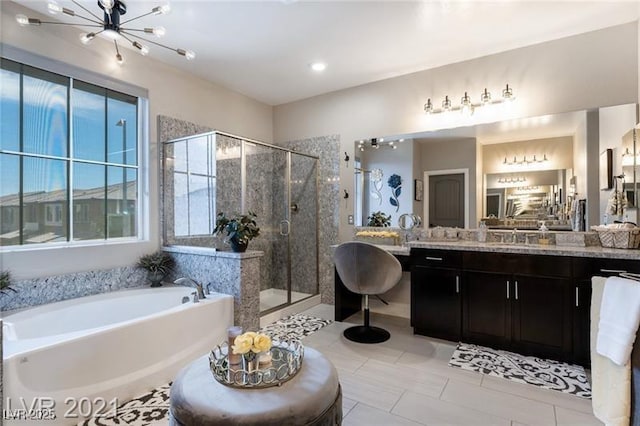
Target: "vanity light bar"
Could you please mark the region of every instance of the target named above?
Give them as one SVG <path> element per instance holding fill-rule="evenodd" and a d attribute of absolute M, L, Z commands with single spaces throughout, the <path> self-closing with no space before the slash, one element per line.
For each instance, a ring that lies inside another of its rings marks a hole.
<path fill-rule="evenodd" d="M 398 145 L 396 144 L 404 142 L 404 137 L 396 140 L 390 140 L 386 141 L 385 138 L 373 138 L 369 140 L 358 140 L 358 148 L 362 152 L 368 148 L 377 149 L 384 148 L 397 149 Z"/>
<path fill-rule="evenodd" d="M 503 162 L 503 165 L 513 166 L 514 165 L 525 165 L 545 163 L 549 161 L 545 153 L 544 155 L 543 153 L 543 158 L 539 160 L 537 158 L 534 154 L 533 159 L 529 160 L 528 161 L 526 156 L 524 156 L 522 161 L 518 161 L 516 157 L 517 156 L 514 156 L 513 161 L 508 161 L 506 155 Z"/>
<path fill-rule="evenodd" d="M 500 178 L 498 179 L 498 183 L 503 183 L 507 184 L 520 183 L 526 182 L 528 180 L 524 177 L 510 177 L 506 178 Z"/>
<path fill-rule="evenodd" d="M 461 113 L 471 116 L 476 108 L 492 104 L 496 104 L 515 100 L 513 89 L 507 83 L 505 89 L 503 89 L 501 98 L 493 100 L 490 92 L 485 88 L 483 92 L 480 95 L 480 102 L 476 103 L 472 102 L 471 98 L 468 94 L 468 92 L 464 92 L 464 96 L 462 96 L 459 105 L 454 106 L 448 95 L 447 94 L 441 104 L 442 108 L 436 108 L 429 97 L 423 107 L 425 114 L 435 114 L 452 111 L 461 111 Z"/>

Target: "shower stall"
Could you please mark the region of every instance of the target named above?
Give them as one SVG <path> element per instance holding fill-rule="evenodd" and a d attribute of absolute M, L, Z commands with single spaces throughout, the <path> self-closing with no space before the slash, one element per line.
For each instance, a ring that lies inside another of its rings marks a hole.
<path fill-rule="evenodd" d="M 317 157 L 241 137 L 216 131 L 168 141 L 163 146 L 163 238 L 166 245 L 211 247 L 223 250 L 229 249 L 224 237 L 212 236 L 217 213 L 223 212 L 227 215 L 250 212 L 256 213 L 261 235 L 249 242 L 249 250 L 259 250 L 265 252 L 261 264 L 260 312 L 264 314 L 318 294 L 319 262 L 318 238 L 319 208 L 318 196 L 319 180 L 319 161 Z"/>

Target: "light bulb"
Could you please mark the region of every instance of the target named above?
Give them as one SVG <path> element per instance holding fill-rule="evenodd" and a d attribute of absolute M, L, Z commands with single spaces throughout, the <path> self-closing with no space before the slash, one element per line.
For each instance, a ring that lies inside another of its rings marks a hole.
<path fill-rule="evenodd" d="M 95 33 L 89 33 L 85 34 L 81 34 L 80 39 L 81 43 L 85 44 L 86 45 L 90 43 L 93 39 L 95 37 Z"/>
<path fill-rule="evenodd" d="M 118 65 L 123 65 L 124 61 L 124 59 L 120 53 L 117 53 L 116 56 L 116 61 Z"/>
<path fill-rule="evenodd" d="M 452 106 L 451 100 L 447 97 L 449 96 L 445 96 L 445 100 L 443 100 L 442 105 L 442 110 L 446 112 L 451 110 Z"/>
<path fill-rule="evenodd" d="M 469 116 L 473 114 L 473 106 L 470 97 L 469 97 L 467 92 L 465 92 L 463 97 L 461 99 L 461 114 Z"/>
<path fill-rule="evenodd" d="M 149 48 L 145 45 L 142 44 L 137 41 L 135 41 L 131 44 L 140 51 L 138 52 L 144 56 L 146 56 L 149 52 Z"/>
<path fill-rule="evenodd" d="M 156 37 L 160 38 L 164 36 L 166 34 L 166 30 L 164 27 L 160 26 L 153 28 L 153 33 Z"/>
<path fill-rule="evenodd" d="M 19 25 L 24 26 L 29 25 L 29 18 L 25 15 L 21 14 L 17 14 L 19 15 L 16 15 L 16 20 Z"/>
<path fill-rule="evenodd" d="M 48 5 L 48 9 L 49 13 L 54 14 L 54 15 L 62 12 L 63 10 L 63 8 L 54 0 L 49 0 Z"/>
<path fill-rule="evenodd" d="M 424 109 L 425 113 L 429 114 L 433 113 L 434 110 L 433 105 L 431 100 L 430 97 L 424 105 Z"/>
<path fill-rule="evenodd" d="M 502 90 L 502 96 L 504 101 L 512 101 L 515 99 L 512 88 L 510 88 L 508 84 L 506 84 L 506 88 Z"/>
<path fill-rule="evenodd" d="M 192 60 L 194 59 L 196 55 L 195 52 L 194 52 L 190 50 L 180 49 L 176 49 L 176 51 L 179 55 L 183 56 L 188 60 Z"/>
<path fill-rule="evenodd" d="M 164 14 L 168 14 L 166 13 L 170 12 L 170 6 L 169 4 L 165 4 L 163 5 L 154 7 L 151 12 L 157 15 Z"/>
<path fill-rule="evenodd" d="M 325 70 L 327 66 L 325 63 L 321 62 L 314 62 L 316 63 L 312 63 L 310 66 L 312 70 L 317 72 L 321 72 Z"/>

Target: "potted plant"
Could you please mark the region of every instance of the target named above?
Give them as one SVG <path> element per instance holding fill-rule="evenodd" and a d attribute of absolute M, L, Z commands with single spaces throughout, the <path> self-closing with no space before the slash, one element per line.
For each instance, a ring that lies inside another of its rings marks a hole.
<path fill-rule="evenodd" d="M 9 291 L 18 292 L 10 286 L 11 284 L 11 277 L 9 271 L 1 271 L 0 274 L 0 294 L 5 294 Z"/>
<path fill-rule="evenodd" d="M 246 251 L 249 241 L 260 235 L 260 229 L 257 225 L 256 220 L 257 216 L 253 212 L 249 211 L 247 215 L 236 215 L 228 219 L 223 212 L 218 213 L 215 228 L 212 234 L 217 235 L 225 231 L 228 237 L 227 240 L 234 252 L 242 252 Z"/>
<path fill-rule="evenodd" d="M 367 226 L 374 227 L 389 227 L 391 223 L 391 215 L 386 215 L 381 211 L 377 211 L 368 216 L 368 222 Z"/>
<path fill-rule="evenodd" d="M 164 279 L 171 269 L 174 263 L 172 257 L 163 251 L 159 251 L 142 256 L 138 261 L 138 266 L 148 271 L 148 279 L 151 283 L 151 287 L 158 287 L 162 285 L 161 282 Z"/>

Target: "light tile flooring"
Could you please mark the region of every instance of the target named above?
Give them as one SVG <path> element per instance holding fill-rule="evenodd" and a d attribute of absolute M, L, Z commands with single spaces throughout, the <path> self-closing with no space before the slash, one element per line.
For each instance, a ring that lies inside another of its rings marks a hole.
<path fill-rule="evenodd" d="M 391 339 L 381 344 L 367 345 L 347 341 L 342 335 L 343 329 L 362 322 L 358 315 L 345 322 L 335 322 L 305 338 L 303 343 L 320 351 L 331 360 L 338 370 L 343 392 L 344 426 L 458 425 L 602 425 L 592 414 L 591 401 L 555 391 L 546 390 L 448 366 L 450 357 L 456 347 L 455 343 L 413 335 L 407 319 L 372 314 L 372 323 L 383 327 L 391 332 Z M 302 313 L 333 320 L 333 305 L 318 305 Z"/>
<path fill-rule="evenodd" d="M 270 289 L 262 290 L 260 293 L 260 311 L 262 312 L 267 310 L 287 303 L 287 291 L 282 289 L 276 289 L 272 288 Z M 291 294 L 291 298 L 292 304 L 307 297 L 311 296 L 311 294 L 292 291 Z"/>

